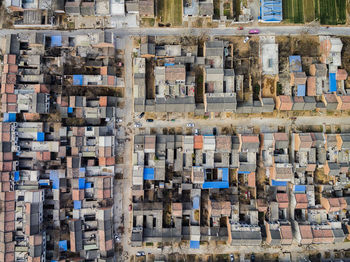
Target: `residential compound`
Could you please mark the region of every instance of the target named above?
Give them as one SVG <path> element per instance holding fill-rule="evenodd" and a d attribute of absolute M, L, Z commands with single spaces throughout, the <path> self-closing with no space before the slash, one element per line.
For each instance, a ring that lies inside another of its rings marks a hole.
<path fill-rule="evenodd" d="M 113 190 L 116 149 L 115 134 L 115 118 L 117 98 L 113 91 L 117 84 L 114 43 L 112 34 L 103 32 L 93 35 L 93 41 L 86 35 L 67 37 L 59 35 L 47 36 L 41 33 L 17 34 L 9 34 L 1 40 L 4 54 L 1 79 L 1 108 L 3 119 L 0 125 L 1 153 L 0 200 L 1 204 L 0 261 L 61 261 L 66 260 L 115 261 L 113 218 Z"/>
<path fill-rule="evenodd" d="M 201 243 L 208 241 L 219 241 L 233 246 L 237 245 L 244 246 L 260 245 L 264 242 L 272 246 L 289 245 L 296 242 L 302 245 L 310 244 L 343 242 L 349 235 L 349 218 L 350 200 L 348 186 L 350 134 L 290 133 L 272 133 L 225 135 L 135 135 L 132 186 L 133 215 L 132 246 L 138 246 L 150 242 L 173 242 L 188 241 L 190 248 L 199 248 Z"/>
<path fill-rule="evenodd" d="M 320 56 L 318 62 L 306 65 L 302 63 L 302 57 L 298 55 L 289 56 L 286 69 L 279 68 L 279 62 L 278 45 L 273 37 L 261 36 L 259 43 L 259 54 L 251 55 L 257 57 L 256 63 L 259 67 L 253 70 L 261 70 L 261 76 L 256 80 L 252 78 L 253 69 L 251 64 L 251 71 L 244 70 L 246 61 L 242 60 L 238 66 L 234 53 L 235 47 L 229 41 L 219 40 L 208 40 L 202 45 L 184 45 L 156 44 L 156 39 L 150 37 L 142 38 L 138 54 L 134 61 L 133 75 L 134 79 L 134 111 L 139 112 L 163 112 L 193 113 L 200 115 L 211 113 L 229 112 L 238 114 L 245 113 L 261 114 L 276 111 L 343 111 L 349 109 L 350 103 L 348 76 L 346 70 L 341 68 L 341 59 L 342 43 L 340 39 L 323 36 L 319 39 Z M 267 86 L 265 79 L 273 82 L 272 86 Z"/>

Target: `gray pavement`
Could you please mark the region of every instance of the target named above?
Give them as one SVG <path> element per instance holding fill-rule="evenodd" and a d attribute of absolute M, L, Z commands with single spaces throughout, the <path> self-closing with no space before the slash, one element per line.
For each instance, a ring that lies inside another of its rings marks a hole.
<path fill-rule="evenodd" d="M 259 26 L 244 27 L 244 30 L 237 30 L 237 27 L 219 28 L 131 28 L 109 29 L 105 29 L 105 31 L 113 32 L 117 36 L 121 37 L 126 36 L 135 36 L 148 35 L 165 36 L 167 35 L 171 36 L 176 35 L 201 35 L 204 33 L 212 36 L 243 35 L 247 35 L 250 29 L 257 28 L 260 30 L 260 34 L 265 35 L 298 35 L 303 33 L 307 33 L 315 35 L 339 35 L 350 36 L 350 27 L 337 26 L 337 27 L 313 26 L 308 25 L 302 26 L 292 26 L 288 25 L 284 26 L 280 25 L 268 25 L 270 26 L 261 25 Z M 73 36 L 75 35 L 99 32 L 103 29 L 86 29 L 67 31 L 47 29 L 38 30 L 30 29 L 2 29 L 0 32 L 0 37 L 12 33 L 23 33 L 36 31 L 44 32 L 48 35 L 60 34 Z"/>

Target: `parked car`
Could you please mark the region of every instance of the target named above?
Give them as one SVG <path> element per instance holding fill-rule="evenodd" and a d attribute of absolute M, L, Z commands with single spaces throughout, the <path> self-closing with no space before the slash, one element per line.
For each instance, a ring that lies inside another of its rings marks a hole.
<path fill-rule="evenodd" d="M 213 128 L 213 135 L 216 136 L 217 134 L 217 129 L 215 128 Z"/>
<path fill-rule="evenodd" d="M 241 26 L 237 28 L 237 30 L 241 30 L 245 29 Z"/>
<path fill-rule="evenodd" d="M 128 208 L 129 211 L 132 211 L 132 204 L 130 204 Z"/>
<path fill-rule="evenodd" d="M 199 135 L 199 130 L 197 129 L 195 129 L 195 135 Z"/>
<path fill-rule="evenodd" d="M 251 255 L 251 262 L 254 262 L 255 260 L 255 254 L 253 252 Z"/>
<path fill-rule="evenodd" d="M 258 29 L 251 29 L 250 31 L 249 29 L 249 34 L 259 34 L 260 32 L 260 30 Z"/>
<path fill-rule="evenodd" d="M 172 122 L 175 122 L 175 119 L 171 119 Z"/>
<path fill-rule="evenodd" d="M 136 254 L 137 257 L 144 256 L 145 256 L 145 252 L 143 251 L 138 251 Z"/>
<path fill-rule="evenodd" d="M 138 117 L 141 119 L 145 114 L 145 112 L 142 112 Z"/>
<path fill-rule="evenodd" d="M 154 120 L 152 119 L 146 119 L 146 122 L 154 122 Z"/>
<path fill-rule="evenodd" d="M 120 123 L 124 121 L 120 118 L 118 118 L 116 119 L 118 123 Z"/>
<path fill-rule="evenodd" d="M 187 123 L 187 127 L 194 127 L 195 126 L 194 123 Z"/>
<path fill-rule="evenodd" d="M 234 260 L 234 255 L 232 254 L 230 254 L 230 261 L 233 262 L 234 262 L 235 258 Z"/>
<path fill-rule="evenodd" d="M 135 126 L 133 127 L 138 128 L 142 126 L 142 124 L 138 122 L 133 125 Z"/>
<path fill-rule="evenodd" d="M 250 37 L 248 35 L 244 40 L 243 42 L 246 43 L 249 41 Z"/>

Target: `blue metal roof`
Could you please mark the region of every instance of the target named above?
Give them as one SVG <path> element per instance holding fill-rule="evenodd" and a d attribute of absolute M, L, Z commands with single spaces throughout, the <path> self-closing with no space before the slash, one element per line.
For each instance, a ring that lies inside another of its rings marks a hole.
<path fill-rule="evenodd" d="M 200 241 L 196 241 L 192 240 L 190 242 L 190 248 L 193 249 L 199 249 L 200 245 Z"/>
<path fill-rule="evenodd" d="M 229 187 L 229 183 L 226 181 L 207 181 L 209 182 L 204 182 L 202 186 L 203 189 L 207 189 L 222 188 L 227 188 Z"/>
<path fill-rule="evenodd" d="M 51 47 L 58 47 L 62 46 L 62 38 L 59 34 L 58 36 L 51 36 Z"/>
<path fill-rule="evenodd" d="M 84 189 L 85 187 L 85 178 L 79 178 L 78 183 L 79 190 L 80 189 Z"/>
<path fill-rule="evenodd" d="M 20 180 L 20 175 L 19 171 L 15 171 L 14 174 L 14 181 L 16 182 Z"/>
<path fill-rule="evenodd" d="M 290 72 L 302 72 L 302 68 L 301 57 L 299 56 L 289 56 L 289 60 Z"/>
<path fill-rule="evenodd" d="M 37 132 L 37 141 L 45 141 L 45 136 L 44 132 Z"/>
<path fill-rule="evenodd" d="M 222 170 L 222 181 L 228 181 L 229 180 L 228 175 L 229 171 L 228 173 L 228 168 L 219 168 L 217 169 Z"/>
<path fill-rule="evenodd" d="M 73 75 L 73 85 L 83 85 L 83 75 Z"/>
<path fill-rule="evenodd" d="M 52 182 L 52 188 L 55 189 L 59 189 L 59 179 L 58 172 L 55 170 L 51 170 L 50 173 L 50 179 Z"/>
<path fill-rule="evenodd" d="M 304 85 L 298 85 L 297 88 L 297 96 L 305 96 L 306 90 L 306 86 Z"/>
<path fill-rule="evenodd" d="M 81 201 L 74 200 L 74 209 L 81 209 Z"/>
<path fill-rule="evenodd" d="M 336 80 L 336 73 L 329 73 L 329 91 L 331 92 L 335 92 L 337 91 Z"/>
<path fill-rule="evenodd" d="M 68 113 L 73 113 L 73 108 L 72 107 L 68 107 Z"/>
<path fill-rule="evenodd" d="M 280 181 L 272 180 L 271 183 L 272 186 L 287 186 L 287 182 L 285 181 Z"/>
<path fill-rule="evenodd" d="M 238 174 L 248 174 L 252 172 L 249 171 L 238 171 Z"/>
<path fill-rule="evenodd" d="M 92 184 L 89 182 L 88 181 L 85 185 L 85 188 L 88 189 L 92 187 Z"/>
<path fill-rule="evenodd" d="M 144 168 L 144 170 L 143 174 L 144 180 L 154 180 L 154 168 Z"/>
<path fill-rule="evenodd" d="M 4 113 L 3 118 L 3 122 L 15 122 L 16 120 L 16 113 Z"/>
<path fill-rule="evenodd" d="M 306 191 L 306 186 L 304 185 L 295 185 L 294 188 L 294 192 L 296 192 L 305 193 Z"/>
<path fill-rule="evenodd" d="M 67 240 L 63 240 L 59 241 L 59 250 L 62 251 L 67 251 Z"/>
<path fill-rule="evenodd" d="M 282 0 L 260 0 L 261 5 L 260 8 L 260 16 L 263 21 L 270 22 L 278 22 L 282 21 Z"/>

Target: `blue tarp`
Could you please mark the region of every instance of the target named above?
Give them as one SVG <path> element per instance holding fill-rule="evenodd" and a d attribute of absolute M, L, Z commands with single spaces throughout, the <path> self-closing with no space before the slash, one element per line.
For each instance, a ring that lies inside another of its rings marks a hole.
<path fill-rule="evenodd" d="M 302 72 L 302 68 L 301 57 L 299 56 L 289 56 L 289 60 L 290 72 Z"/>
<path fill-rule="evenodd" d="M 294 192 L 296 192 L 305 193 L 306 189 L 306 186 L 304 185 L 295 185 L 294 188 Z"/>
<path fill-rule="evenodd" d="M 43 185 L 47 186 L 50 184 L 48 182 L 43 180 L 39 180 L 38 184 L 39 182 L 39 185 Z"/>
<path fill-rule="evenodd" d="M 280 181 L 272 180 L 271 183 L 272 186 L 287 186 L 287 182 L 285 181 Z"/>
<path fill-rule="evenodd" d="M 199 206 L 200 200 L 199 196 L 195 196 L 193 199 L 193 209 L 199 209 Z"/>
<path fill-rule="evenodd" d="M 229 187 L 229 183 L 225 181 L 207 181 L 209 182 L 204 182 L 202 186 L 203 189 L 207 189 L 222 188 L 227 188 Z"/>
<path fill-rule="evenodd" d="M 219 168 L 219 170 L 222 170 L 222 181 L 228 181 L 229 180 L 228 175 L 228 168 Z"/>
<path fill-rule="evenodd" d="M 67 251 L 67 240 L 63 240 L 59 241 L 59 250 L 62 251 Z"/>
<path fill-rule="evenodd" d="M 3 122 L 15 122 L 16 120 L 16 113 L 4 113 L 3 116 Z"/>
<path fill-rule="evenodd" d="M 15 171 L 14 174 L 14 181 L 16 182 L 20 180 L 20 175 L 19 171 Z"/>
<path fill-rule="evenodd" d="M 45 136 L 44 132 L 37 132 L 37 141 L 45 141 Z"/>
<path fill-rule="evenodd" d="M 84 167 L 80 167 L 82 168 L 79 168 L 79 172 L 84 173 L 86 172 L 86 169 Z"/>
<path fill-rule="evenodd" d="M 200 245 L 200 241 L 195 241 L 191 240 L 190 243 L 190 248 L 193 249 L 199 249 Z"/>
<path fill-rule="evenodd" d="M 297 90 L 297 96 L 305 96 L 306 90 L 306 86 L 304 85 L 298 85 Z"/>
<path fill-rule="evenodd" d="M 78 183 L 79 190 L 80 189 L 85 189 L 85 178 L 79 178 Z"/>
<path fill-rule="evenodd" d="M 238 171 L 238 174 L 249 174 L 252 172 L 248 171 Z"/>
<path fill-rule="evenodd" d="M 154 168 L 144 168 L 143 176 L 144 180 L 154 180 Z"/>
<path fill-rule="evenodd" d="M 335 92 L 337 91 L 336 80 L 336 74 L 334 73 L 329 73 L 329 91 L 331 92 Z"/>
<path fill-rule="evenodd" d="M 260 6 L 260 15 L 262 20 L 268 22 L 278 22 L 282 21 L 282 0 L 260 0 L 261 5 Z"/>
<path fill-rule="evenodd" d="M 68 113 L 73 113 L 73 108 L 72 107 L 68 107 Z"/>
<path fill-rule="evenodd" d="M 74 200 L 74 209 L 81 209 L 81 201 Z"/>
<path fill-rule="evenodd" d="M 172 63 L 165 63 L 164 66 L 174 66 L 176 64 Z"/>
<path fill-rule="evenodd" d="M 83 75 L 73 75 L 73 85 L 83 85 Z"/>
<path fill-rule="evenodd" d="M 89 182 L 88 181 L 85 185 L 85 188 L 88 189 L 92 187 L 92 184 Z"/>
<path fill-rule="evenodd" d="M 51 170 L 50 173 L 50 179 L 52 182 L 52 188 L 55 189 L 59 189 L 59 179 L 58 172 L 55 170 Z"/>
<path fill-rule="evenodd" d="M 51 36 L 51 47 L 61 47 L 62 45 L 62 38 L 59 34 L 58 36 Z"/>

